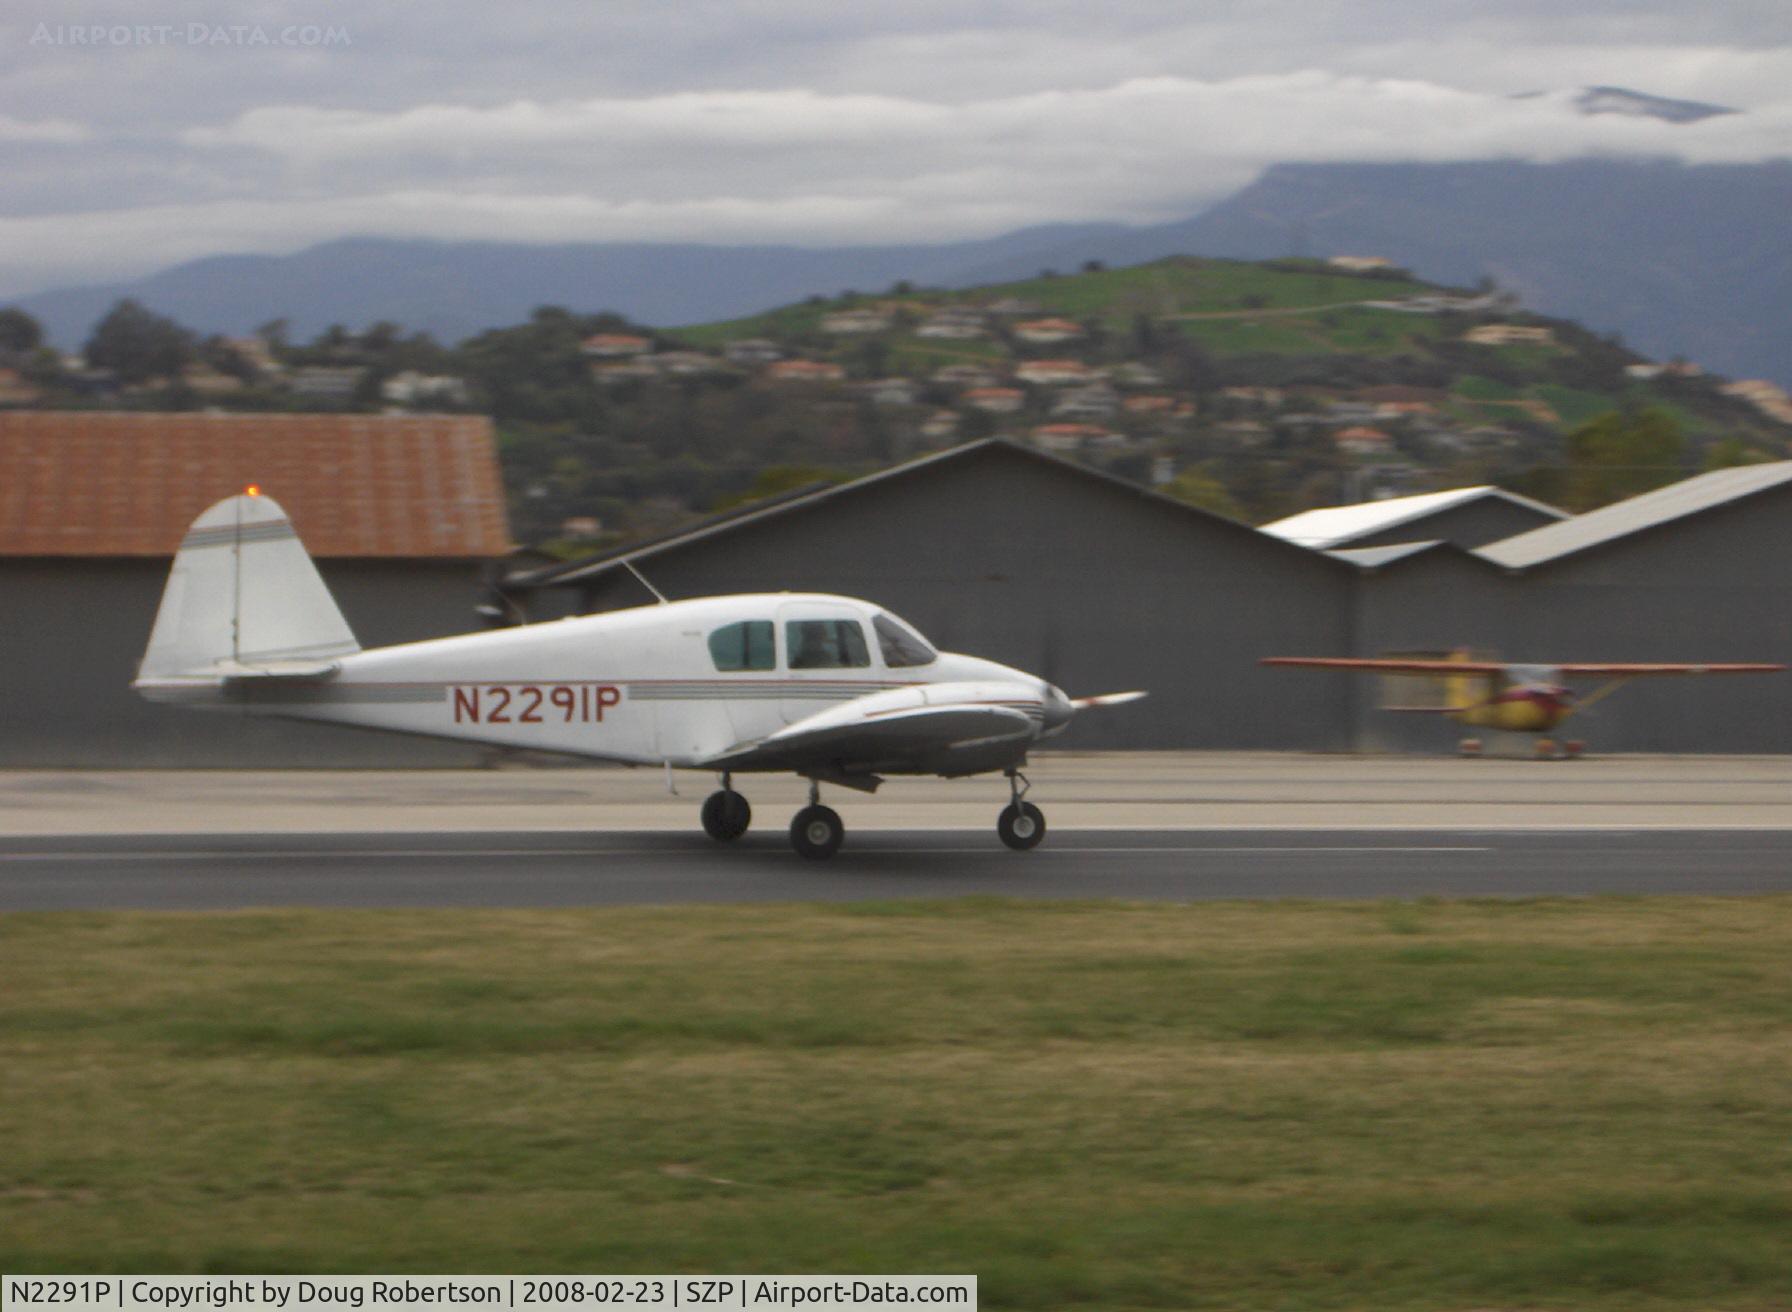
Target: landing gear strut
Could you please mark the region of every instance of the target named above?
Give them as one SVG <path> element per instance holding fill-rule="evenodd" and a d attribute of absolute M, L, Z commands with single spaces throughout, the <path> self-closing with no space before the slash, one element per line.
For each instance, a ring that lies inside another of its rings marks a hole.
<path fill-rule="evenodd" d="M 998 833 L 1003 843 L 1012 849 L 1022 851 L 1031 849 L 1041 843 L 1046 831 L 1046 823 L 1042 812 L 1035 806 L 1022 800 L 1031 785 L 1017 769 L 1009 768 L 1005 773 L 1011 785 L 1011 802 L 1000 814 L 997 824 Z"/>
<path fill-rule="evenodd" d="M 809 804 L 796 814 L 790 826 L 790 836 L 793 848 L 806 859 L 819 860 L 828 858 L 838 851 L 844 840 L 844 828 L 840 817 L 833 809 L 819 804 L 819 784 L 811 778 L 809 794 Z"/>
<path fill-rule="evenodd" d="M 700 815 L 702 825 L 706 833 L 718 842 L 729 842 L 739 837 L 747 831 L 751 822 L 751 809 L 745 797 L 731 788 L 731 774 L 723 773 L 721 778 L 722 788 L 705 799 Z"/>

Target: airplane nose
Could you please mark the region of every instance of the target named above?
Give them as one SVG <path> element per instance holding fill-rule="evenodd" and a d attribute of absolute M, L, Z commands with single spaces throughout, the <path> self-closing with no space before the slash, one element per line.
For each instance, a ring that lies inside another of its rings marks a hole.
<path fill-rule="evenodd" d="M 1075 708 L 1065 693 L 1054 685 L 1044 684 L 1042 690 L 1044 717 L 1044 728 L 1048 733 L 1063 728 L 1070 720 L 1075 712 Z"/>

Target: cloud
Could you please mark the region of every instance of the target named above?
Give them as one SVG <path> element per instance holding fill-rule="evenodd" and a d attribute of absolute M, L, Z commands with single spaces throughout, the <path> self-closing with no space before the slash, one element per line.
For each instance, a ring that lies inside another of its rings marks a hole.
<path fill-rule="evenodd" d="M 241 149 L 280 159 L 296 169 L 373 167 L 386 176 L 548 174 L 604 194 L 634 186 L 650 199 L 664 174 L 770 193 L 826 179 L 895 194 L 924 173 L 997 170 L 1038 190 L 1076 188 L 1087 178 L 1131 174 L 1131 217 L 1142 217 L 1157 205 L 1166 171 L 1190 179 L 1171 189 L 1181 196 L 1214 189 L 1195 180 L 1208 169 L 1233 177 L 1282 160 L 1408 161 L 1500 157 L 1552 160 L 1597 153 L 1662 155 L 1695 162 L 1762 158 L 1792 151 L 1791 101 L 1687 127 L 1646 119 L 1575 114 L 1569 93 L 1515 99 L 1425 82 L 1308 71 L 1211 81 L 1174 77 L 1132 79 L 1102 88 L 1054 90 L 955 103 L 894 96 L 830 95 L 808 90 L 694 92 L 631 99 L 519 100 L 496 106 L 428 104 L 386 113 L 288 106 L 256 108 L 221 126 L 191 129 L 181 140 L 198 150 Z"/>
<path fill-rule="evenodd" d="M 85 125 L 64 119 L 23 120 L 0 114 L 0 143 L 25 145 L 30 144 L 71 145 L 91 140 L 93 134 Z"/>
<path fill-rule="evenodd" d="M 1664 157 L 1699 163 L 1753 161 L 1792 154 L 1792 100 L 1687 125 L 1576 112 L 1566 91 L 1521 99 L 1422 80 L 1307 70 L 1207 79 L 1168 75 L 964 99 L 783 89 L 418 104 L 383 110 L 268 104 L 176 133 L 169 159 L 201 188 L 173 203 L 0 218 L 0 286 L 31 288 L 134 274 L 194 256 L 228 251 L 283 252 L 337 236 L 364 235 L 547 242 L 636 240 L 840 244 L 949 241 L 1047 222 L 1162 222 L 1192 215 L 1278 162 L 1392 162 L 1508 158 L 1553 161 L 1589 155 Z M 0 118 L 0 140 L 10 130 L 49 130 Z"/>

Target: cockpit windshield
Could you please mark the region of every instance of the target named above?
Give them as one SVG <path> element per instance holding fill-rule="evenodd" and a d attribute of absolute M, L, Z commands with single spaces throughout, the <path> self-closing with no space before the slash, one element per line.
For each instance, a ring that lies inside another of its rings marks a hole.
<path fill-rule="evenodd" d="M 908 624 L 884 611 L 873 615 L 872 622 L 886 667 L 893 668 L 917 667 L 930 664 L 937 659 L 937 652 Z"/>

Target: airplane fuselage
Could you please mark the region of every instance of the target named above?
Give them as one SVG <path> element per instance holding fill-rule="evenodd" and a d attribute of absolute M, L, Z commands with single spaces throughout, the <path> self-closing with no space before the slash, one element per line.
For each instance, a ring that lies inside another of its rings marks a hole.
<path fill-rule="evenodd" d="M 140 681 L 139 690 L 152 699 L 645 764 L 689 765 L 759 740 L 834 705 L 877 694 L 870 713 L 923 705 L 931 688 L 950 683 L 955 701 L 983 699 L 1025 711 L 1048 733 L 1070 718 L 1065 695 L 1041 678 L 980 658 L 943 652 L 891 660 L 873 624 L 881 609 L 850 597 L 777 593 L 690 600 L 354 652 L 337 658 L 335 672 L 317 678 L 228 680 L 181 678 Z M 817 635 L 851 639 L 806 656 L 794 648 L 802 638 Z M 1024 742 L 1006 754 L 1017 761 L 1024 753 Z"/>
<path fill-rule="evenodd" d="M 1510 687 L 1485 701 L 1453 712 L 1452 717 L 1462 724 L 1476 728 L 1523 733 L 1544 733 L 1554 729 L 1573 711 L 1573 703 L 1567 691 L 1559 687 L 1531 685 Z"/>

